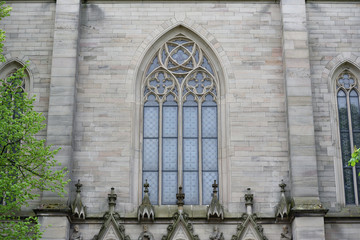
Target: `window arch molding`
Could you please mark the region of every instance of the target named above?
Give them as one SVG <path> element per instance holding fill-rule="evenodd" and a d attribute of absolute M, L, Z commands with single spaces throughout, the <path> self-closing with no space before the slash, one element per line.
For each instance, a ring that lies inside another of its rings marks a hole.
<path fill-rule="evenodd" d="M 26 65 L 25 63 L 18 59 L 10 59 L 8 60 L 0 66 L 0 78 L 3 79 L 14 73 L 19 69 L 22 68 Z M 28 93 L 32 93 L 33 91 L 33 87 L 32 80 L 33 78 L 31 72 L 30 72 L 27 67 L 25 70 L 25 78 L 24 80 L 25 88 L 24 90 Z"/>
<path fill-rule="evenodd" d="M 358 197 L 357 190 L 354 189 L 354 195 L 357 195 L 353 203 L 348 201 L 349 181 L 348 173 L 349 169 L 345 171 L 345 162 L 349 161 L 348 153 L 344 155 L 344 133 L 345 131 L 341 129 L 341 123 L 344 122 L 341 118 L 340 111 L 341 106 L 344 106 L 344 102 L 339 102 L 341 98 L 345 101 L 345 97 L 346 99 L 347 108 L 350 106 L 349 100 L 350 92 L 357 93 L 357 102 L 360 103 L 360 69 L 358 64 L 350 59 L 344 58 L 340 61 L 336 58 L 333 62 L 329 63 L 333 66 L 329 72 L 329 80 L 331 92 L 331 98 L 333 103 L 331 109 L 331 116 L 337 116 L 332 118 L 332 133 L 335 146 L 334 164 L 336 191 L 336 197 L 338 202 L 343 205 L 348 204 L 359 204 L 360 199 Z M 354 84 L 349 85 L 338 82 L 346 75 L 355 80 Z M 351 139 L 349 135 L 350 153 L 354 145 L 352 133 L 350 133 Z M 357 174 L 353 172 L 352 179 L 353 177 L 353 183 L 359 182 L 360 179 L 354 179 Z M 351 119 L 351 111 L 348 111 L 348 120 L 350 125 Z M 345 94 L 344 96 L 340 96 L 340 94 Z M 350 132 L 351 128 L 346 132 Z"/>
<path fill-rule="evenodd" d="M 180 34 L 192 40 L 204 51 L 211 62 L 214 69 L 214 76 L 216 74 L 218 97 L 218 117 L 217 115 L 218 122 L 218 143 L 217 147 L 218 153 L 218 177 L 220 181 L 220 190 L 219 192 L 221 200 L 226 203 L 228 198 L 229 188 L 230 188 L 228 178 L 228 163 L 226 159 L 226 145 L 225 114 L 225 81 L 223 69 L 221 63 L 217 54 L 213 47 L 206 41 L 192 31 L 182 25 L 178 25 L 159 37 L 146 52 L 138 68 L 136 78 L 136 108 L 135 119 L 138 119 L 135 131 L 138 133 L 135 138 L 139 143 L 139 144 L 135 151 L 136 152 L 135 157 L 137 163 L 134 170 L 136 177 L 134 177 L 134 183 L 138 185 L 138 190 L 135 194 L 138 204 L 141 200 L 142 192 L 142 165 L 143 131 L 142 133 L 143 119 L 143 107 L 145 82 L 146 78 L 146 71 L 153 57 L 166 42 Z"/>

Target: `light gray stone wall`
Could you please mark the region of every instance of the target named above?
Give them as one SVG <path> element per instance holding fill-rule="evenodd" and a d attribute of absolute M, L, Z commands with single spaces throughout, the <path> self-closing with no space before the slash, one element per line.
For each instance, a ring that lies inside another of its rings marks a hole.
<path fill-rule="evenodd" d="M 336 223 L 329 223 L 325 224 L 325 234 L 326 240 L 340 240 L 338 239 L 354 240 L 359 239 L 360 231 L 359 224 L 357 223 L 342 223 L 344 224 Z"/>
<path fill-rule="evenodd" d="M 50 81 L 51 63 L 53 44 L 54 18 L 55 3 L 8 3 L 13 9 L 8 17 L 2 19 L 0 28 L 6 31 L 6 40 L 4 44 L 4 54 L 7 61 L 0 66 L 12 61 L 17 61 L 24 64 L 29 60 L 29 65 L 28 70 L 30 74 L 30 80 L 29 85 L 30 95 L 36 95 L 35 110 L 42 113 L 46 118 L 48 115 L 49 95 Z M 39 205 L 39 199 L 30 202 L 30 209 Z M 38 134 L 45 139 L 46 136 L 46 128 Z"/>
<path fill-rule="evenodd" d="M 138 204 L 140 191 L 133 181 L 133 174 L 140 179 L 138 151 L 142 148 L 134 148 L 134 142 L 139 142 L 140 138 L 135 129 L 141 129 L 141 121 L 135 112 L 141 100 L 136 81 L 136 67 L 143 60 L 145 53 L 157 39 L 168 30 L 180 24 L 188 27 L 201 37 L 213 48 L 224 68 L 223 113 L 221 124 L 221 131 L 226 148 L 222 149 L 223 154 L 227 153 L 223 170 L 228 178 L 227 195 L 225 204 L 232 211 L 239 210 L 246 187 L 251 187 L 255 195 L 255 209 L 273 217 L 274 208 L 279 198 L 279 189 L 278 185 L 282 178 L 288 181 L 288 160 L 284 85 L 283 80 L 281 46 L 281 19 L 278 4 L 268 3 L 247 3 L 237 2 L 221 3 L 189 2 L 136 2 L 91 3 L 83 5 L 82 10 L 78 91 L 77 100 L 75 149 L 74 156 L 74 179 L 80 178 L 84 185 L 82 194 L 90 212 L 99 213 L 106 209 L 106 196 L 111 186 L 117 190 L 119 202 L 119 211 L 131 211 Z"/>
<path fill-rule="evenodd" d="M 330 62 L 334 62 L 338 65 L 345 61 L 356 62 L 360 54 L 360 20 L 359 3 L 322 3 L 308 2 L 307 7 L 310 55 L 314 118 L 317 156 L 317 163 L 319 179 L 319 188 L 321 201 L 328 207 L 334 210 L 339 209 L 338 202 L 344 203 L 344 194 L 341 190 L 342 186 L 341 182 L 342 180 L 337 173 L 342 172 L 340 145 L 340 141 L 337 132 L 338 130 L 335 91 L 335 86 L 329 73 L 337 67 Z"/>

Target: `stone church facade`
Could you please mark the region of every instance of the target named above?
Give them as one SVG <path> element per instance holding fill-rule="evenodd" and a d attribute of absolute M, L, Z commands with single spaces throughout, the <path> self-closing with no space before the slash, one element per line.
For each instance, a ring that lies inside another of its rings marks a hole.
<path fill-rule="evenodd" d="M 287 0 L 275 1 L 256 0 L 206 1 L 44 0 L 8 0 L 13 9 L 10 16 L 0 22 L 7 35 L 4 54 L 7 61 L 0 66 L 2 78 L 29 61 L 25 90 L 36 97 L 35 109 L 47 116 L 47 128 L 40 134 L 48 143 L 62 148 L 56 158 L 68 169 L 71 180 L 65 198 L 43 191 L 40 199 L 32 201 L 23 214 L 36 214 L 46 230 L 43 239 L 164 239 L 258 240 L 263 239 L 358 239 L 360 234 L 360 188 L 359 167 L 348 167 L 346 163 L 354 146 L 360 146 L 359 86 L 360 82 L 360 3 L 356 1 Z"/>

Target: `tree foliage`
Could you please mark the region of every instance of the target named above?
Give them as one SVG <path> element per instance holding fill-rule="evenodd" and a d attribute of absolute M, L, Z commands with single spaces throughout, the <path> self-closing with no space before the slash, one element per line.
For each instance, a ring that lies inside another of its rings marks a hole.
<path fill-rule="evenodd" d="M 28 217 L 22 218 L 18 214 L 22 206 L 29 206 L 29 200 L 36 199 L 41 191 L 48 191 L 57 192 L 60 194 L 64 192 L 64 187 L 67 183 L 65 177 L 67 173 L 66 169 L 54 170 L 59 169 L 59 165 L 54 158 L 59 149 L 52 150 L 50 146 L 46 146 L 45 140 L 38 137 L 37 134 L 46 127 L 45 123 L 45 117 L 34 110 L 35 97 L 29 97 L 23 88 L 24 83 L 26 66 L 4 79 L 0 79 L 0 198 L 1 202 L 0 207 L 0 239 L 39 239 L 42 234 L 36 217 Z M 6 7 L 2 1 L 0 4 L 0 19 L 9 15 L 11 8 Z M 2 49 L 5 36 L 4 31 L 0 30 L 0 52 Z M 0 61 L 5 61 L 1 53 Z"/>
<path fill-rule="evenodd" d="M 348 162 L 348 165 L 353 167 L 357 164 L 359 163 L 360 157 L 360 148 L 356 148 L 356 145 L 354 148 L 354 152 L 352 153 L 351 158 Z M 360 172 L 359 175 L 360 177 Z"/>

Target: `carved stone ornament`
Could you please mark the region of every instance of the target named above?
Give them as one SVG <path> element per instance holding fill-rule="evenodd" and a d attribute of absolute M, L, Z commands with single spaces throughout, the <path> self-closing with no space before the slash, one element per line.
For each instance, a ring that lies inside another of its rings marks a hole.
<path fill-rule="evenodd" d="M 252 189 L 248 188 L 246 193 L 245 196 L 245 205 L 247 209 L 247 213 L 243 214 L 237 227 L 237 232 L 236 234 L 232 236 L 231 240 L 264 240 L 268 240 L 268 238 L 264 235 L 263 230 L 263 226 L 262 228 L 261 224 L 257 223 L 257 215 L 252 213 L 253 201 L 253 194 L 251 194 L 250 190 Z"/>
<path fill-rule="evenodd" d="M 257 222 L 257 218 L 256 214 L 253 214 L 249 215 L 245 213 L 244 213 L 237 227 L 237 232 L 236 234 L 232 236 L 231 240 L 241 240 L 245 239 L 245 240 L 249 239 L 260 240 L 268 240 L 268 238 L 264 235 L 263 231 L 263 227 L 259 224 Z"/>
<path fill-rule="evenodd" d="M 222 232 L 219 232 L 218 226 L 214 226 L 214 228 L 213 232 L 209 237 L 210 240 L 224 240 L 224 237 Z"/>
<path fill-rule="evenodd" d="M 178 210 L 173 216 L 173 224 L 168 225 L 167 230 L 167 235 L 162 236 L 162 240 L 179 240 L 177 239 L 186 240 L 200 240 L 198 236 L 199 235 L 194 235 L 194 230 L 192 225 L 189 221 L 189 217 L 188 214 L 183 211 L 183 207 L 184 203 L 185 195 L 182 191 L 182 187 L 180 185 L 179 190 L 179 191 L 176 195 L 177 200 Z"/>
<path fill-rule="evenodd" d="M 94 236 L 93 240 L 103 240 L 107 239 L 118 240 L 130 240 L 130 237 L 127 235 L 125 235 L 125 230 L 124 226 L 118 223 L 120 216 L 115 210 L 117 196 L 114 191 L 114 188 L 111 188 L 111 192 L 108 196 L 109 204 L 109 211 L 104 214 L 104 219 L 105 221 L 100 230 L 98 234 Z"/>
<path fill-rule="evenodd" d="M 198 236 L 199 235 L 194 235 L 194 231 L 193 227 L 191 223 L 189 223 L 189 217 L 187 213 L 178 211 L 173 216 L 173 224 L 168 225 L 167 230 L 167 235 L 164 235 L 161 240 L 174 240 L 178 239 L 187 240 L 200 240 Z"/>
<path fill-rule="evenodd" d="M 281 194 L 279 203 L 277 207 L 276 215 L 275 216 L 276 218 L 280 218 L 282 219 L 288 217 L 290 212 L 291 206 L 290 202 L 285 195 L 285 190 L 286 184 L 285 184 L 282 179 L 281 185 L 280 183 L 279 185 L 281 189 Z"/>
<path fill-rule="evenodd" d="M 77 181 L 79 182 L 75 184 L 76 188 L 76 196 L 74 201 L 71 205 L 71 208 L 73 216 L 76 217 L 85 219 L 85 208 L 86 208 L 83 204 L 81 198 L 80 191 L 81 193 L 80 187 L 81 189 L 82 185 L 80 182 L 80 180 Z"/>
<path fill-rule="evenodd" d="M 207 217 L 208 221 L 210 218 L 220 218 L 222 221 L 224 217 L 224 210 L 222 205 L 221 205 L 217 196 L 217 189 L 218 185 L 216 182 L 216 180 L 214 180 L 214 184 L 212 185 L 213 189 L 212 199 L 210 204 L 207 209 Z"/>
<path fill-rule="evenodd" d="M 292 237 L 288 230 L 288 227 L 285 225 L 283 228 L 283 232 L 281 234 L 281 240 L 285 239 L 292 240 Z"/>
<path fill-rule="evenodd" d="M 150 201 L 148 193 L 149 183 L 148 185 L 147 179 L 144 185 L 145 190 L 144 191 L 144 196 L 141 204 L 138 208 L 138 221 L 140 221 L 142 219 L 147 219 L 154 220 L 155 215 L 155 211 L 153 206 Z"/>
<path fill-rule="evenodd" d="M 83 237 L 80 231 L 79 232 L 79 227 L 80 226 L 76 225 L 75 224 L 73 232 L 70 237 L 70 240 L 83 240 Z"/>
<path fill-rule="evenodd" d="M 146 225 L 143 226 L 143 231 L 140 235 L 138 239 L 139 240 L 154 240 L 154 237 L 152 233 L 148 231 L 148 226 Z"/>

